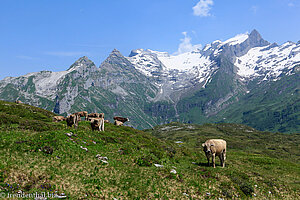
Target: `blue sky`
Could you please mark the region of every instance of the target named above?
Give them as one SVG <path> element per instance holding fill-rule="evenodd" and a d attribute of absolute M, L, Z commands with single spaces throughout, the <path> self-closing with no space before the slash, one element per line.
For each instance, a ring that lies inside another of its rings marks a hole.
<path fill-rule="evenodd" d="M 255 28 L 260 32 L 264 39 L 281 44 L 289 40 L 295 42 L 300 41 L 300 28 L 299 24 L 300 16 L 300 0 L 171 0 L 33 0 L 0 0 L 0 59 L 0 79 L 9 76 L 19 76 L 24 74 L 43 70 L 60 71 L 65 70 L 80 57 L 86 55 L 99 66 L 114 48 L 119 49 L 127 57 L 132 49 L 145 48 L 172 53 L 180 52 L 196 45 L 204 45 L 218 39 L 225 40 L 238 34 L 248 32 Z"/>

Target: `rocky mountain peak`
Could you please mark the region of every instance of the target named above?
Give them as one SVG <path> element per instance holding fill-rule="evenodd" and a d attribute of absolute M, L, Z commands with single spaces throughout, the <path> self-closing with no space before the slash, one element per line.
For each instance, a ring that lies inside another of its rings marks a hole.
<path fill-rule="evenodd" d="M 249 35 L 249 36 L 254 37 L 262 38 L 259 32 L 255 29 L 253 29 Z"/>
<path fill-rule="evenodd" d="M 112 49 L 114 50 L 110 53 L 109 57 L 124 57 L 118 49 Z"/>
<path fill-rule="evenodd" d="M 100 69 L 104 69 L 108 71 L 112 71 L 119 72 L 128 69 L 134 69 L 134 67 L 131 62 L 124 57 L 119 50 L 115 49 L 110 53 L 110 54 L 105 61 L 101 63 L 100 68 Z"/>
<path fill-rule="evenodd" d="M 68 70 L 68 71 L 74 69 L 78 67 L 84 66 L 86 67 L 92 65 L 96 65 L 86 56 L 82 56 L 84 57 L 80 57 L 76 62 L 75 60 L 74 64 L 72 64 Z"/>
<path fill-rule="evenodd" d="M 263 39 L 259 32 L 255 29 L 254 30 L 253 29 L 249 35 L 249 43 L 251 48 L 253 47 L 257 47 L 257 46 L 261 47 L 262 46 L 266 46 L 270 44 L 269 42 Z"/>

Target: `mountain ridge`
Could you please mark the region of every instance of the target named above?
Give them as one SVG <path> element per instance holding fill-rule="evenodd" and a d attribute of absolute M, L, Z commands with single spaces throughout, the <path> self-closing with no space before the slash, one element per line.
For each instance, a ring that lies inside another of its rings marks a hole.
<path fill-rule="evenodd" d="M 165 52 L 160 52 L 147 49 L 132 50 L 128 57 L 122 55 L 120 51 L 114 49 L 98 68 L 91 60 L 84 56 L 75 61 L 66 71 L 56 72 L 45 71 L 30 73 L 23 76 L 6 78 L 0 81 L 0 99 L 13 101 L 19 99 L 24 102 L 50 110 L 64 115 L 81 110 L 86 110 L 90 112 L 106 112 L 109 116 L 118 115 L 129 116 L 132 120 L 130 125 L 139 128 L 148 128 L 154 125 L 177 121 L 195 123 L 214 122 L 222 121 L 220 113 L 231 110 L 241 104 L 247 103 L 246 96 L 257 88 L 264 90 L 264 87 L 256 87 L 265 82 L 272 84 L 279 82 L 286 82 L 283 77 L 295 77 L 287 80 L 293 81 L 285 88 L 280 90 L 290 90 L 289 94 L 281 91 L 287 99 L 291 99 L 292 94 L 299 95 L 299 80 L 299 71 L 296 66 L 300 63 L 300 44 L 287 42 L 282 45 L 272 44 L 263 39 L 256 29 L 249 34 L 241 34 L 229 39 L 224 42 L 220 41 L 215 41 L 197 50 L 177 55 L 171 55 Z M 227 115 L 225 119 L 247 123 L 246 121 L 238 120 Z M 274 91 L 265 91 L 266 96 Z M 300 130 L 299 124 L 293 130 Z M 241 113 L 250 111 L 241 109 Z M 277 131 L 273 128 L 267 130 Z M 296 109 L 296 114 L 300 111 Z"/>

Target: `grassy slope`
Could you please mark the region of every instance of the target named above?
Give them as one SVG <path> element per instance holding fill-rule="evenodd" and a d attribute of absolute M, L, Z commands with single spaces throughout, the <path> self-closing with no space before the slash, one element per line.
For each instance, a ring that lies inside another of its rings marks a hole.
<path fill-rule="evenodd" d="M 249 87 L 251 88 L 251 92 L 240 98 L 239 102 L 234 104 L 221 112 L 211 120 L 218 121 L 222 121 L 245 124 L 260 130 L 266 130 L 274 132 L 278 132 L 291 133 L 300 131 L 300 92 L 299 87 L 300 75 L 297 71 L 296 74 L 290 76 L 286 76 L 275 82 L 264 82 L 260 84 L 253 82 Z M 299 66 L 294 69 L 299 69 Z"/>
<path fill-rule="evenodd" d="M 277 194 L 271 198 L 294 199 L 290 195 L 297 191 L 299 196 L 300 182 L 300 134 L 287 134 L 264 132 L 259 131 L 247 126 L 235 124 L 210 124 L 198 125 L 175 123 L 159 126 L 152 130 L 147 130 L 157 137 L 169 141 L 184 141 L 181 148 L 185 148 L 192 152 L 201 152 L 202 150 L 201 144 L 208 139 L 217 138 L 221 138 L 226 140 L 228 149 L 227 156 L 227 167 L 224 169 L 218 169 L 212 172 L 216 177 L 218 187 L 221 186 L 221 193 L 231 199 L 235 192 L 246 193 L 254 191 L 260 199 L 265 196 L 267 190 Z M 198 170 L 208 170 L 205 166 L 207 162 L 202 152 L 197 162 L 199 166 Z M 219 158 L 216 163 L 219 164 Z M 212 187 L 216 187 L 215 183 Z"/>
<path fill-rule="evenodd" d="M 188 125 L 174 124 L 156 128 L 152 134 L 166 138 L 164 134 L 168 132 L 169 140 L 185 140 L 183 146 L 153 137 L 150 133 L 144 132 L 127 127 L 116 127 L 111 124 L 106 124 L 106 132 L 91 132 L 88 122 L 80 122 L 78 130 L 67 128 L 65 122 L 57 123 L 51 122 L 52 113 L 30 106 L 0 101 L 0 191 L 7 193 L 15 193 L 21 189 L 25 193 L 42 192 L 53 192 L 64 193 L 71 199 L 110 199 L 114 197 L 120 199 L 153 199 L 157 198 L 168 199 L 212 199 L 237 196 L 241 198 L 250 197 L 255 193 L 258 199 L 265 197 L 288 199 L 295 199 L 299 193 L 299 148 L 290 148 L 292 143 L 295 147 L 299 147 L 299 135 L 278 135 L 267 133 L 261 133 L 247 127 L 235 125 L 213 125 L 184 127 Z M 218 166 L 214 169 L 206 166 L 206 160 L 203 153 L 199 153 L 198 145 L 210 135 L 227 139 L 229 148 L 227 166 L 224 170 Z M 254 146 L 256 140 L 261 141 L 268 139 L 272 138 L 274 142 L 268 146 L 261 144 Z M 97 154 L 108 157 L 109 164 L 105 164 L 96 158 Z M 239 136 L 240 141 L 235 139 L 239 128 L 244 128 L 244 135 Z M 277 139 L 286 143 L 282 148 L 275 148 Z M 174 165 L 176 167 L 177 175 L 169 173 Z M 154 163 L 163 164 L 163 168 L 155 168 Z M 281 152 L 281 150 L 289 152 L 281 155 L 273 152 Z M 64 133 L 75 133 L 70 137 Z M 175 131 L 174 126 L 183 129 Z M 245 131 L 255 131 L 247 135 Z M 88 148 L 87 152 L 80 147 Z M 48 154 L 50 150 L 54 150 L 52 154 Z M 183 132 L 187 136 L 182 138 Z M 182 194 L 187 193 L 189 198 Z M 163 127 L 168 131 L 162 131 Z M 252 151 L 255 147 L 256 151 Z"/>

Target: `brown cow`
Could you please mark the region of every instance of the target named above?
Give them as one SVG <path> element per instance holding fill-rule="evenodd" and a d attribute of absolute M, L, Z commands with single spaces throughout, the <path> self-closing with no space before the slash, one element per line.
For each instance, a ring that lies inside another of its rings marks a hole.
<path fill-rule="evenodd" d="M 79 116 L 75 114 L 72 114 L 66 118 L 67 126 L 72 127 L 74 125 L 75 128 L 77 129 L 78 126 Z"/>
<path fill-rule="evenodd" d="M 88 115 L 88 121 L 91 121 L 90 118 L 99 118 L 99 113 L 91 113 L 89 114 Z"/>
<path fill-rule="evenodd" d="M 212 160 L 213 166 L 215 169 L 215 158 L 216 154 L 220 159 L 222 168 L 223 167 L 225 167 L 226 153 L 226 141 L 221 139 L 211 139 L 202 144 L 203 150 L 205 152 L 208 162 L 208 167 L 210 164 L 210 157 L 212 157 Z"/>
<path fill-rule="evenodd" d="M 93 118 L 91 121 L 91 127 L 93 131 L 95 130 L 104 131 L 104 118 Z"/>
<path fill-rule="evenodd" d="M 65 121 L 67 119 L 65 117 L 61 116 L 54 116 L 53 119 L 54 123 L 55 122 Z"/>
<path fill-rule="evenodd" d="M 123 122 L 116 120 L 114 121 L 114 125 L 118 126 L 122 126 L 123 124 Z"/>
<path fill-rule="evenodd" d="M 23 102 L 19 100 L 16 100 L 15 103 L 18 104 L 22 104 Z"/>
<path fill-rule="evenodd" d="M 88 121 L 91 121 L 91 118 L 104 118 L 104 113 L 91 113 L 89 114 L 88 115 Z"/>
<path fill-rule="evenodd" d="M 86 111 L 79 111 L 81 112 L 73 113 L 79 115 L 79 117 L 85 117 L 85 121 L 87 121 L 88 116 L 88 112 Z"/>
<path fill-rule="evenodd" d="M 126 123 L 124 122 L 129 121 L 129 119 L 127 118 L 115 116 L 113 119 L 118 121 L 121 122 Z"/>

